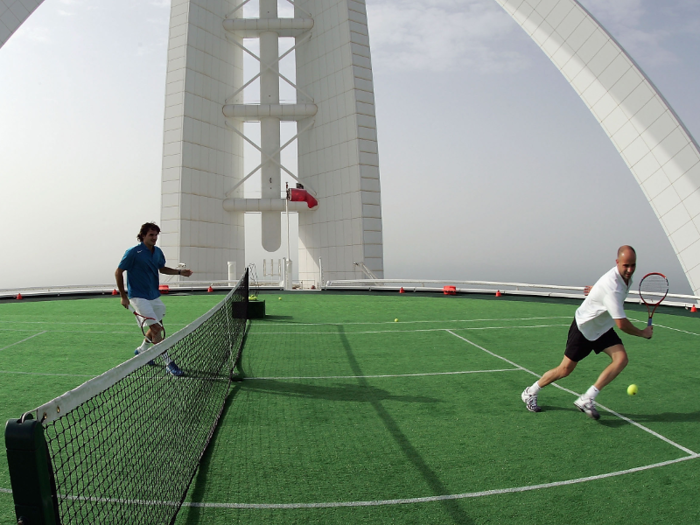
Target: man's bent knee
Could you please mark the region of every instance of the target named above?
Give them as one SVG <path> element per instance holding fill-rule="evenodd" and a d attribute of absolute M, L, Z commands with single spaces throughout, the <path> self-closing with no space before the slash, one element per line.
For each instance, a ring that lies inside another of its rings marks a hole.
<path fill-rule="evenodd" d="M 159 343 L 162 339 L 162 326 L 157 323 L 156 324 L 150 325 L 147 334 L 153 343 Z"/>
<path fill-rule="evenodd" d="M 619 344 L 620 345 L 615 345 L 604 350 L 604 352 L 612 359 L 614 366 L 615 364 L 619 370 L 623 369 L 628 365 L 629 359 L 623 345 Z"/>
<path fill-rule="evenodd" d="M 566 356 L 560 365 L 559 364 L 558 371 L 561 378 L 567 377 L 574 370 L 577 365 L 577 362 L 572 360 L 567 357 Z"/>
<path fill-rule="evenodd" d="M 624 369 L 627 365 L 629 361 L 627 355 L 622 356 L 617 362 L 613 362 L 617 364 L 617 366 L 620 371 Z"/>
<path fill-rule="evenodd" d="M 560 378 L 563 378 L 568 376 L 573 370 L 573 368 L 561 365 L 560 364 L 559 370 L 559 374 Z"/>

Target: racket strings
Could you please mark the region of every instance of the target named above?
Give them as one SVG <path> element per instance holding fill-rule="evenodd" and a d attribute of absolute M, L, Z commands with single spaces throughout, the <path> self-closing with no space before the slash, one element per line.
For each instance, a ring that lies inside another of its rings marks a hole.
<path fill-rule="evenodd" d="M 656 274 L 645 276 L 640 283 L 639 291 L 641 299 L 648 304 L 657 304 L 661 302 L 668 292 L 668 281 L 664 276 Z"/>

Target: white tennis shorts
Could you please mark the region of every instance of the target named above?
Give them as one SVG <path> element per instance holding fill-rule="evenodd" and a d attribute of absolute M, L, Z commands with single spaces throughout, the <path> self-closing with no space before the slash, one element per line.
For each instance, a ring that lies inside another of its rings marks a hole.
<path fill-rule="evenodd" d="M 148 326 L 161 322 L 166 312 L 166 308 L 161 299 L 161 298 L 150 300 L 142 298 L 130 298 L 130 303 L 136 312 L 147 318 L 152 318 L 145 321 Z"/>

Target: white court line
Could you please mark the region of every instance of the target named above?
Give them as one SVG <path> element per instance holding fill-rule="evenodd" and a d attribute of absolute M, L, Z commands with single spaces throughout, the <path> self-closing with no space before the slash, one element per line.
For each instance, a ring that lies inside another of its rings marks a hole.
<path fill-rule="evenodd" d="M 688 331 L 667 326 L 659 324 L 654 323 L 653 327 L 659 327 L 667 329 L 678 332 L 684 333 L 690 335 L 696 336 L 700 336 L 700 334 L 693 332 Z"/>
<path fill-rule="evenodd" d="M 541 320 L 562 319 L 573 319 L 573 315 L 568 316 L 538 317 L 508 318 L 476 319 L 440 320 L 424 320 L 404 321 L 394 322 L 390 321 L 378 322 L 359 322 L 337 323 L 294 323 L 266 321 L 265 325 L 305 326 L 338 326 L 361 325 L 405 324 L 426 323 L 446 323 L 469 322 L 513 321 Z"/>
<path fill-rule="evenodd" d="M 24 342 L 28 341 L 28 340 L 43 334 L 47 332 L 48 331 L 42 331 L 24 339 L 20 341 L 11 344 L 4 347 L 0 348 L 0 352 L 1 351 Z"/>
<path fill-rule="evenodd" d="M 46 330 L 40 333 L 53 333 L 86 334 L 129 334 L 133 335 L 135 333 L 132 331 L 96 331 L 74 330 Z M 0 328 L 0 332 L 32 332 L 35 330 L 29 329 L 14 329 Z"/>
<path fill-rule="evenodd" d="M 687 448 L 680 445 L 650 429 L 596 402 L 597 406 L 624 420 L 633 425 L 658 438 L 692 456 L 697 456 L 697 453 Z M 479 349 L 488 353 L 491 355 L 523 370 L 538 378 L 542 376 L 525 368 L 482 347 L 471 341 L 447 329 L 447 332 Z M 582 395 L 563 387 L 553 382 L 552 385 L 561 390 L 572 394 L 577 397 Z"/>
<path fill-rule="evenodd" d="M 700 455 L 696 455 L 615 472 L 580 478 L 556 482 L 534 485 L 466 493 L 425 497 L 385 500 L 337 502 L 275 504 L 216 503 L 185 502 L 182 506 L 193 507 L 244 509 L 287 509 L 357 507 L 421 503 L 472 498 L 495 495 L 523 492 L 569 485 L 592 481 L 638 472 L 698 458 Z"/>
<path fill-rule="evenodd" d="M 490 330 L 515 329 L 541 328 L 560 327 L 567 327 L 571 325 L 567 324 L 556 324 L 554 325 L 533 325 L 511 326 L 470 327 L 449 329 L 445 328 L 418 329 L 408 330 L 384 330 L 362 331 L 339 332 L 335 331 L 315 332 L 304 331 L 296 332 L 263 332 L 251 331 L 249 335 L 334 335 L 375 334 L 388 334 L 395 333 L 399 334 L 406 333 L 429 332 L 448 332 L 451 330 L 467 331 Z"/>
<path fill-rule="evenodd" d="M 12 371 L 0 370 L 0 374 L 11 374 L 24 375 L 47 376 L 53 376 L 76 377 L 96 377 L 95 375 L 81 374 L 73 374 L 51 373 L 30 372 L 16 371 Z"/>
<path fill-rule="evenodd" d="M 434 502 L 438 501 L 455 500 L 538 490 L 576 484 L 604 479 L 643 471 L 666 466 L 700 457 L 695 455 L 614 472 L 573 479 L 541 484 L 456 494 L 411 498 L 382 500 L 335 502 L 273 504 L 229 503 L 183 502 L 182 507 L 209 508 L 242 509 L 292 509 L 315 508 L 362 507 Z M 88 498 L 76 496 L 68 496 L 58 495 L 63 499 L 89 501 L 101 503 L 123 503 L 149 505 L 162 505 L 177 506 L 178 502 L 134 500 L 127 500 L 108 498 Z M 0 488 L 0 492 L 12 493 L 11 490 Z"/>
<path fill-rule="evenodd" d="M 462 371 L 444 372 L 424 373 L 402 374 L 392 374 L 352 376 L 307 376 L 285 377 L 244 377 L 243 381 L 251 381 L 258 380 L 262 381 L 269 380 L 302 380 L 325 379 L 342 379 L 387 378 L 412 377 L 434 376 L 447 375 L 457 375 L 479 373 L 504 372 L 509 371 L 520 371 L 520 368 L 515 368 L 511 369 L 502 369 L 482 370 Z"/>
<path fill-rule="evenodd" d="M 461 336 L 448 329 L 446 332 L 462 340 L 483 351 L 491 355 L 512 365 L 519 369 L 527 372 L 539 378 L 540 376 L 529 370 L 521 366 L 516 363 L 494 353 Z"/>
<path fill-rule="evenodd" d="M 690 335 L 696 336 L 700 336 L 700 334 L 693 332 L 680 329 L 667 326 L 661 324 L 653 323 L 653 327 L 658 327 Z M 632 318 L 629 318 L 631 321 L 646 325 L 648 321 L 646 320 L 640 320 Z"/>
<path fill-rule="evenodd" d="M 61 330 L 49 329 L 42 332 L 43 333 L 66 333 L 73 334 L 77 333 L 82 334 L 134 334 L 134 331 L 97 331 L 75 330 Z M 28 328 L 25 329 L 21 328 L 0 328 L 0 332 L 34 332 L 35 330 Z M 182 328 L 184 326 L 177 325 L 165 327 L 174 333 Z M 134 322 L 129 324 L 123 326 L 134 326 Z M 93 325 L 100 323 L 89 323 Z"/>
<path fill-rule="evenodd" d="M 5 324 L 47 324 L 70 325 L 94 325 L 94 322 L 75 322 L 53 321 L 22 321 L 4 320 L 0 320 L 0 323 Z M 101 322 L 100 325 L 117 326 L 129 326 L 134 323 L 107 323 Z"/>
<path fill-rule="evenodd" d="M 254 509 L 292 509 L 315 508 L 359 507 L 418 503 L 464 499 L 536 490 L 576 484 L 629 474 L 666 466 L 698 458 L 700 455 L 671 441 L 655 432 L 599 404 L 598 406 L 689 454 L 685 457 L 619 471 L 550 483 L 466 493 L 413 498 L 364 501 L 277 504 L 227 503 L 214 503 L 184 502 L 182 506 L 201 508 Z M 68 499 L 101 502 L 131 503 L 147 505 L 177 505 L 177 502 L 131 500 L 124 500 L 101 498 L 86 498 L 74 496 L 59 496 Z M 515 369 L 505 369 L 497 371 L 521 370 L 539 378 L 539 375 L 462 337 L 447 328 L 443 330 L 479 349 L 516 367 Z M 553 383 L 555 387 L 572 394 L 578 396 L 579 394 Z M 8 489 L 0 488 L 1 493 L 13 493 Z M 291 379 L 289 378 L 246 378 L 250 379 Z M 366 377 L 394 377 L 392 376 L 362 376 Z M 359 376 L 338 376 L 340 378 Z"/>

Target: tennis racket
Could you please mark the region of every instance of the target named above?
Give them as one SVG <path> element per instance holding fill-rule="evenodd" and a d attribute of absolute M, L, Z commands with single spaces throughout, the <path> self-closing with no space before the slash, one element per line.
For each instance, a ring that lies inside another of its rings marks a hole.
<path fill-rule="evenodd" d="M 669 289 L 669 284 L 667 279 L 662 273 L 653 272 L 645 275 L 640 282 L 639 287 L 639 294 L 641 299 L 647 307 L 648 313 L 648 326 L 652 326 L 652 317 L 659 304 L 664 300 L 668 293 Z"/>
<path fill-rule="evenodd" d="M 143 334 L 144 338 L 147 338 L 147 334 L 151 327 L 147 323 L 149 320 L 156 321 L 154 318 L 141 315 L 132 307 L 134 306 L 129 305 L 129 310 L 134 314 Z M 161 329 L 160 335 L 162 340 L 166 338 L 166 334 L 163 322 L 159 322 Z"/>

